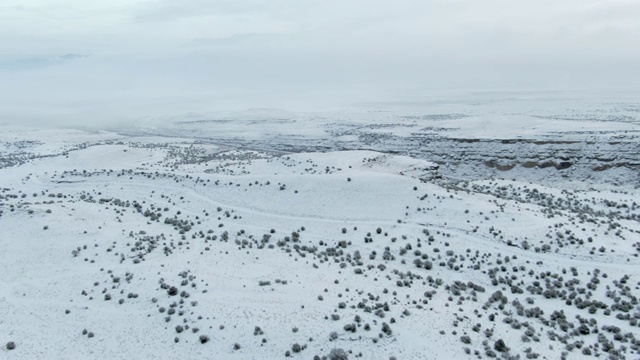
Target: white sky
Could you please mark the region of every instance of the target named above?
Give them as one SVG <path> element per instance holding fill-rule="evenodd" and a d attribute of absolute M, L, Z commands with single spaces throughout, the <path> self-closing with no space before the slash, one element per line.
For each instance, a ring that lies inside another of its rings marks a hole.
<path fill-rule="evenodd" d="M 359 100 L 402 88 L 414 91 L 463 88 L 486 89 L 511 89 L 622 88 L 640 85 L 640 0 L 631 0 L 193 0 L 1 0 L 0 13 L 0 122 L 69 118 L 135 118 L 169 112 L 205 111 L 262 106 L 302 108 L 323 106 L 323 102 Z"/>

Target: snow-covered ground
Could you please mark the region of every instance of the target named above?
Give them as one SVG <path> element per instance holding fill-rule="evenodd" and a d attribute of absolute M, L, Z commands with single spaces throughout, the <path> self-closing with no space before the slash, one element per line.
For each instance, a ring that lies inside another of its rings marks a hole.
<path fill-rule="evenodd" d="M 598 181 L 573 177 L 554 186 L 553 174 L 562 174 L 563 166 L 519 165 L 517 176 L 488 174 L 454 177 L 446 164 L 386 147 L 384 135 L 415 149 L 410 137 L 417 132 L 438 132 L 439 139 L 516 139 L 574 141 L 581 131 L 588 132 L 594 148 L 612 143 L 612 137 L 637 147 L 637 140 L 615 138 L 639 132 L 638 122 L 526 118 L 510 129 L 507 115 L 407 117 L 351 116 L 344 123 L 318 117 L 291 120 L 282 114 L 261 120 L 196 121 L 124 132 L 3 128 L 0 134 L 0 359 L 202 359 L 341 358 L 341 349 L 349 359 L 449 359 L 502 357 L 539 358 L 640 358 L 640 292 L 640 192 L 635 182 L 604 181 L 615 173 L 623 179 L 638 175 L 634 163 L 600 170 Z"/>

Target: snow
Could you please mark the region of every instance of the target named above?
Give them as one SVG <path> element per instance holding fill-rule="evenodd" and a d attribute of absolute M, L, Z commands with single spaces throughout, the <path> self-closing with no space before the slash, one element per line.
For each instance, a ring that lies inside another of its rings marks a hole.
<path fill-rule="evenodd" d="M 447 121 L 446 125 L 450 130 L 445 133 L 449 136 L 463 138 L 498 139 L 534 138 L 546 135 L 560 135 L 573 132 L 599 132 L 608 131 L 617 132 L 638 130 L 638 125 L 623 122 L 609 121 L 552 119 L 536 116 L 513 114 L 509 115 L 498 114 L 489 116 L 482 115 Z M 443 124 L 440 122 L 429 122 L 424 125 L 438 126 Z"/>
<path fill-rule="evenodd" d="M 0 265 L 0 359 L 122 358 L 167 359 L 250 359 L 283 358 L 296 342 L 305 348 L 291 358 L 326 357 L 333 348 L 343 348 L 353 358 L 378 359 L 469 358 L 494 352 L 494 343 L 502 338 L 513 355 L 539 354 L 540 358 L 558 358 L 565 350 L 570 358 L 584 358 L 583 348 L 607 357 L 600 334 L 612 343 L 609 354 L 638 358 L 637 339 L 617 340 L 607 326 L 616 326 L 623 335 L 637 333 L 639 268 L 640 211 L 637 186 L 581 182 L 569 189 L 517 179 L 480 178 L 462 180 L 442 175 L 439 165 L 428 159 L 370 149 L 289 152 L 262 146 L 275 143 L 273 138 L 256 149 L 233 143 L 236 136 L 263 138 L 269 130 L 313 140 L 327 135 L 319 124 L 304 131 L 280 119 L 291 114 L 270 111 L 264 124 L 190 123 L 191 131 L 216 131 L 229 135 L 224 143 L 167 131 L 166 136 L 60 129 L 40 130 L 3 127 L 0 137 L 0 156 L 11 161 L 0 167 L 0 247 L 3 253 Z M 509 128 L 504 117 L 447 119 L 447 136 L 478 138 L 524 137 L 568 133 L 568 121 L 525 118 Z M 580 121 L 580 131 L 627 131 L 637 124 Z M 605 303 L 605 309 L 575 306 L 576 297 Z M 374 130 L 409 135 L 411 127 L 390 127 Z M 581 324 L 577 316 L 587 320 L 590 334 L 573 333 Z M 544 312 L 538 317 L 525 315 L 519 305 Z M 557 286 L 554 294 L 535 293 L 538 281 L 541 291 Z M 382 333 L 383 322 L 391 326 L 392 334 Z M 3 346 L 10 340 L 18 345 L 11 351 Z M 416 260 L 432 264 L 429 268 L 415 266 Z M 566 321 L 558 320 L 557 309 L 564 311 Z M 356 324 L 355 333 L 345 330 L 346 324 Z M 585 288 L 597 272 L 598 283 Z M 199 335 L 208 335 L 209 341 L 201 345 Z M 178 287 L 178 295 L 168 293 L 170 286 Z M 471 344 L 461 342 L 462 335 L 469 336 Z M 190 326 L 178 334 L 176 326 Z M 500 290 L 497 302 L 488 301 Z"/>

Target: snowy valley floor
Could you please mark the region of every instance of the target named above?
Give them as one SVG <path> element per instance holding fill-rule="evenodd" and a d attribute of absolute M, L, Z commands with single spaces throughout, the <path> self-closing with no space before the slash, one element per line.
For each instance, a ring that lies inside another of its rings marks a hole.
<path fill-rule="evenodd" d="M 640 258 L 640 191 L 630 186 L 562 189 L 516 180 L 449 181 L 439 176 L 436 164 L 423 160 L 366 150 L 317 153 L 290 153 L 243 150 L 181 138 L 131 137 L 106 132 L 13 130 L 2 133 L 3 155 L 8 159 L 0 173 L 0 359 L 251 359 L 292 358 L 366 359 L 559 358 L 640 358 Z"/>

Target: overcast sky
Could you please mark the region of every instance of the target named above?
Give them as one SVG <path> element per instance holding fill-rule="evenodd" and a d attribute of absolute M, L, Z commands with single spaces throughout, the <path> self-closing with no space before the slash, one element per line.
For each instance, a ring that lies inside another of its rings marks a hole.
<path fill-rule="evenodd" d="M 436 91 L 447 89 L 513 89 L 624 88 L 640 84 L 640 0 L 226 0 L 1 0 L 0 9 L 0 122 L 35 119 L 131 119 L 162 114 L 251 107 L 320 108 L 326 103 L 372 99 L 403 91 Z"/>

